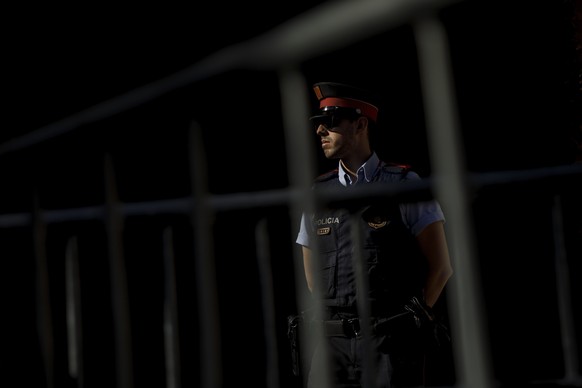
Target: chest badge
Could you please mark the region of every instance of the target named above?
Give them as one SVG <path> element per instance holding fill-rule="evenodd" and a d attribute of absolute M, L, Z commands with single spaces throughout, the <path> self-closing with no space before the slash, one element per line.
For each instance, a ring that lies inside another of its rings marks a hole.
<path fill-rule="evenodd" d="M 384 227 L 390 223 L 390 221 L 385 219 L 385 218 L 378 216 L 374 217 L 373 216 L 372 220 L 368 221 L 368 225 L 373 228 L 375 229 L 379 229 L 383 227 Z"/>
<path fill-rule="evenodd" d="M 332 228 L 328 227 L 317 228 L 317 236 L 326 235 L 330 234 Z"/>

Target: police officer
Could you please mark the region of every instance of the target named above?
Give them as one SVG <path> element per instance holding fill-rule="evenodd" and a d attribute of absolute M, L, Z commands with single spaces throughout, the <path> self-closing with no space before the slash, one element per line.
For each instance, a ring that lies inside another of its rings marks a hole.
<path fill-rule="evenodd" d="M 414 364 L 413 357 L 403 357 L 402 349 L 411 349 L 414 341 L 409 335 L 423 324 L 434 319 L 431 308 L 437 301 L 452 273 L 452 269 L 443 225 L 445 220 L 437 200 L 412 201 L 400 203 L 388 199 L 364 205 L 321 206 L 314 215 L 303 214 L 296 242 L 302 246 L 305 275 L 308 289 L 322 298 L 321 303 L 324 307 L 323 339 L 315 348 L 307 381 L 308 387 L 315 388 L 315 383 L 321 381 L 321 374 L 331 372 L 332 387 L 363 387 L 365 381 L 373 381 L 374 387 L 415 386 L 422 382 L 421 369 L 415 370 L 416 376 L 405 373 L 408 361 Z M 420 180 L 419 175 L 405 166 L 393 165 L 380 160 L 371 143 L 370 138 L 378 117 L 378 108 L 373 96 L 366 91 L 349 85 L 331 82 L 322 82 L 314 85 L 313 89 L 319 101 L 319 114 L 310 118 L 321 141 L 321 147 L 326 158 L 338 160 L 337 168 L 315 179 L 313 189 L 345 190 L 362 185 Z M 359 248 L 359 257 L 365 265 L 364 269 L 371 336 L 364 345 L 360 318 L 362 310 L 358 305 L 358 281 L 353 252 Z M 365 376 L 364 358 L 372 354 L 374 376 Z M 361 230 L 361 237 L 356 244 L 352 239 L 351 228 L 356 226 Z M 329 364 L 324 363 L 323 354 L 329 355 Z M 328 350 L 323 353 L 321 347 L 326 345 Z M 317 253 L 311 251 L 316 246 Z"/>

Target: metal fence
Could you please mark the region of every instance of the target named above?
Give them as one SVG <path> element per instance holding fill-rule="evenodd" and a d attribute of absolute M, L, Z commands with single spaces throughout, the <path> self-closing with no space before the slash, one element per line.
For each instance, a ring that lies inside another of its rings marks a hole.
<path fill-rule="evenodd" d="M 286 310 L 282 309 L 273 253 L 283 250 L 290 264 L 302 262 L 292 246 L 294 235 L 285 233 L 297 226 L 302 209 L 311 209 L 315 200 L 309 186 L 317 166 L 315 153 L 297 151 L 313 149 L 305 123 L 309 113 L 309 85 L 301 69 L 302 62 L 377 36 L 405 24 L 411 25 L 416 42 L 432 174 L 416 187 L 372 189 L 364 195 L 394 196 L 432 191 L 446 211 L 448 233 L 455 274 L 447 288 L 447 303 L 453 337 L 454 374 L 447 382 L 456 387 L 512 386 L 516 379 L 521 383 L 582 386 L 580 372 L 580 322 L 574 307 L 578 299 L 570 283 L 579 268 L 569 268 L 578 258 L 567 233 L 579 226 L 579 184 L 581 165 L 561 165 L 533 169 L 471 173 L 466 167 L 454 88 L 455 75 L 450 63 L 447 35 L 437 12 L 459 2 L 452 1 L 388 1 L 342 2 L 325 4 L 257 38 L 220 51 L 185 70 L 1 145 L 0 158 L 34 158 L 29 149 L 84 131 L 93 138 L 95 126 L 105 126 L 124 113 L 149 104 L 188 87 L 187 98 L 202 98 L 196 86 L 242 69 L 272 75 L 279 102 L 289 186 L 271 189 L 215 194 L 209 187 L 217 168 L 206 145 L 204 125 L 194 114 L 183 148 L 187 173 L 174 178 L 188 181 L 189 195 L 132 202 L 123 200 L 114 157 L 98 147 L 104 202 L 96 204 L 51 208 L 43 207 L 43 195 L 33 191 L 34 204 L 28 210 L 0 215 L 4 246 L 29 246 L 13 259 L 34 261 L 17 267 L 34 274 L 34 311 L 25 316 L 35 319 L 34 338 L 21 346 L 32 345 L 39 360 L 29 362 L 39 375 L 34 381 L 45 387 L 69 386 L 86 387 L 101 385 L 129 388 L 154 381 L 170 388 L 185 386 L 217 387 L 241 384 L 274 387 L 298 385 L 287 369 L 287 346 L 281 326 Z M 551 283 L 555 294 L 555 311 L 548 309 L 554 302 L 540 301 L 543 311 L 520 311 L 521 300 L 540 297 L 535 290 L 520 289 L 520 295 L 506 295 L 487 303 L 484 290 L 494 288 L 480 248 L 478 223 L 474 218 L 474 199 L 478 194 L 491 201 L 500 200 L 490 193 L 505 193 L 504 201 L 520 195 L 532 195 L 541 202 L 539 223 L 551 233 L 553 269 L 538 280 Z M 559 346 L 544 351 L 544 357 L 561 359 L 558 368 L 545 374 L 528 371 L 518 378 L 504 375 L 495 365 L 495 355 L 504 351 L 494 337 L 510 338 L 493 330 L 500 321 L 513 320 L 529 326 L 543 315 L 558 330 Z M 259 308 L 252 317 L 224 312 L 223 302 L 247 304 L 239 285 L 229 286 L 224 265 L 238 267 L 215 251 L 234 243 L 229 234 L 215 226 L 222 216 L 233 222 L 242 216 L 256 222 L 247 233 L 255 239 L 250 247 L 257 271 L 246 284 L 259 293 Z M 298 282 L 285 295 L 296 303 L 291 309 L 301 309 L 310 303 L 302 289 L 300 265 L 295 265 L 287 280 Z M 256 336 L 247 323 L 251 320 L 261 339 L 238 345 L 231 339 L 229 320 L 236 321 L 234 331 L 241 335 Z M 261 365 L 253 372 L 228 369 L 232 359 L 256 358 Z M 157 256 L 159 261 L 146 270 L 136 257 Z M 512 312 L 516 314 L 490 322 L 490 316 Z M 134 247 L 156 239 L 155 249 Z M 502 300 L 510 306 L 498 310 L 490 304 Z M 88 312 L 92 309 L 106 312 L 107 319 Z M 273 237 L 273 228 L 281 228 L 283 236 Z M 157 274 L 151 283 L 139 277 Z M 101 348 L 111 349 L 103 354 L 94 354 Z M 93 263 L 107 259 L 99 268 Z"/>

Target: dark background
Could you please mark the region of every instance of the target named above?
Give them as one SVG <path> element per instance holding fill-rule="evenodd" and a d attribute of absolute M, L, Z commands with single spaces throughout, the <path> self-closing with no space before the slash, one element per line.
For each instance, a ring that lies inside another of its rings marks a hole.
<path fill-rule="evenodd" d="M 36 193 L 44 210 L 103 204 L 103 160 L 106 153 L 113 158 L 120 200 L 125 203 L 185 197 L 191 193 L 188 165 L 188 129 L 194 119 L 203 129 L 211 195 L 285 188 L 288 182 L 277 73 L 239 69 L 175 90 L 148 103 L 23 150 L 0 155 L 0 171 L 3 181 L 0 205 L 1 215 L 30 211 Z M 0 143 L 7 142 L 102 102 L 186 68 L 220 49 L 254 37 L 309 9 L 297 2 L 255 6 L 238 2 L 234 4 L 197 4 L 194 10 L 152 6 L 133 9 L 95 7 L 22 7 L 9 12 L 4 49 L 4 123 Z M 580 127 L 579 63 L 572 19 L 576 2 L 550 0 L 532 3 L 466 1 L 439 12 L 448 33 L 467 168 L 472 172 L 506 171 L 573 164 Z M 519 185 L 510 189 L 482 191 L 474 196 L 475 225 L 496 377 L 506 383 L 559 378 L 563 372 L 556 306 L 551 209 L 553 189 Z M 280 352 L 281 386 L 297 383 L 290 375 L 285 338 L 286 317 L 295 311 L 296 280 L 292 274 L 295 226 L 290 225 L 287 208 L 272 207 L 217 213 L 214 228 L 226 386 L 264 384 L 264 337 L 254 231 L 257 220 L 268 218 Z M 192 255 L 191 229 L 187 216 L 128 217 L 124 230 L 126 263 L 129 283 L 136 386 L 163 385 L 161 233 L 167 225 L 174 225 L 179 289 L 183 386 L 196 386 L 199 376 L 197 296 Z M 383 130 L 378 151 L 384 159 L 411 164 L 423 177 L 432 174 L 427 145 L 413 30 L 408 23 L 350 46 L 314 57 L 300 66 L 308 85 L 320 81 L 350 82 L 372 89 L 383 95 L 380 118 Z M 84 312 L 86 386 L 113 386 L 115 365 L 112 332 L 108 266 L 103 225 L 99 221 L 49 226 L 47 249 L 56 355 L 55 364 L 57 386 L 76 386 L 66 373 L 63 249 L 70 234 L 79 234 Z M 2 229 L 7 293 L 19 308 L 4 339 L 20 339 L 12 358 L 23 371 L 18 375 L 23 385 L 45 387 L 35 323 L 35 272 L 30 229 Z M 433 361 L 431 372 L 435 383 L 453 380 L 447 356 Z M 314 135 L 313 149 L 295 151 L 317 154 L 319 171 L 335 166 L 323 160 Z M 579 274 L 579 264 L 572 260 L 572 279 Z M 574 206 L 565 213 L 578 217 Z"/>

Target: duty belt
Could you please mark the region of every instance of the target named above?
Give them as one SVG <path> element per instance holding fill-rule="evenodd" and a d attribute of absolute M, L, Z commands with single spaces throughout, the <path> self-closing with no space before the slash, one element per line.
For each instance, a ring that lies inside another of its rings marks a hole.
<path fill-rule="evenodd" d="M 351 318 L 353 319 L 329 320 L 323 321 L 323 331 L 324 335 L 329 336 L 339 336 L 351 338 L 361 336 L 361 327 L 359 318 Z"/>
<path fill-rule="evenodd" d="M 352 319 L 329 320 L 321 321 L 324 336 L 338 336 L 352 338 L 362 336 L 362 325 L 359 318 L 350 318 Z M 389 329 L 390 323 L 396 319 L 409 315 L 409 312 L 405 312 L 390 317 L 382 318 L 372 318 L 370 324 L 371 334 L 387 334 Z"/>

